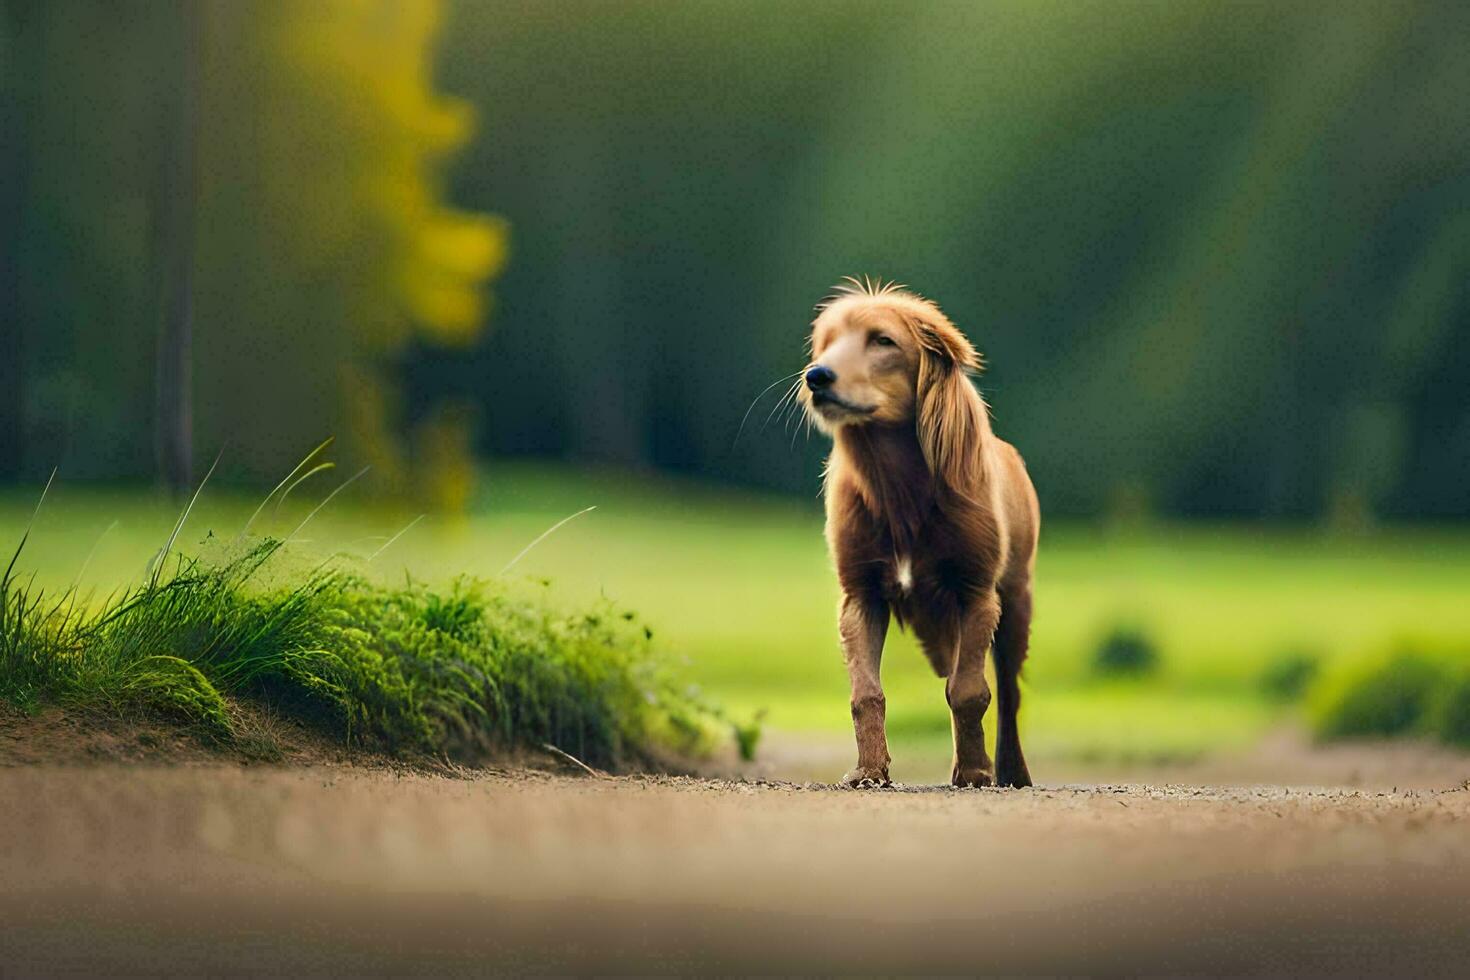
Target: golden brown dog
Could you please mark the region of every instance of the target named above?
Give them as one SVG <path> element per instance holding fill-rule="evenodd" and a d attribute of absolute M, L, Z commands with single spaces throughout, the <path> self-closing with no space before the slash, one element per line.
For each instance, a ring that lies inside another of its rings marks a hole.
<path fill-rule="evenodd" d="M 1039 504 L 1019 453 L 992 433 L 987 407 L 968 376 L 981 366 L 976 350 L 935 304 L 899 287 L 852 280 L 821 306 L 813 323 L 803 399 L 808 416 L 835 441 L 825 476 L 826 535 L 841 587 L 840 638 L 851 682 L 851 708 L 858 750 L 857 766 L 843 778 L 848 785 L 887 784 L 889 762 L 879 664 L 890 615 L 911 626 L 945 687 L 955 741 L 952 780 L 955 786 L 1030 786 L 1017 728 L 1018 677 L 1027 652 L 1032 605 L 1032 580 L 1039 527 Z M 997 681 L 998 723 L 994 771 L 985 747 L 981 721 L 991 699 L 983 667 L 986 650 L 991 648 Z"/>

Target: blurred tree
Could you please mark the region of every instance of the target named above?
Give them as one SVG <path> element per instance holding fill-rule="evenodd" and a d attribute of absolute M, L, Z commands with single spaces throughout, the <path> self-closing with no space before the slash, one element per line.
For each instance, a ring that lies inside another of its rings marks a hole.
<path fill-rule="evenodd" d="M 984 386 L 1002 432 L 1023 447 L 1048 513 L 1327 516 L 1343 521 L 1470 515 L 1470 88 L 1470 6 L 1446 0 L 1284 6 L 1256 1 L 1130 5 L 1084 0 L 712 0 L 583 4 L 457 0 L 441 33 L 438 3 L 381 0 L 205 0 L 194 360 L 200 448 L 229 440 L 237 474 L 268 479 L 329 430 L 399 487 L 430 471 L 426 495 L 464 499 L 470 449 L 614 460 L 814 493 L 824 444 L 762 424 L 778 387 L 732 446 L 749 399 L 799 365 L 811 305 L 844 273 L 893 276 L 937 297 L 991 358 Z M 147 474 L 158 267 L 146 236 L 175 64 L 168 60 L 169 8 L 149 2 L 3 0 L 27 22 L 4 78 L 21 80 L 23 152 L 0 154 L 26 185 L 0 197 L 17 215 L 18 246 L 1 250 L 22 311 L 26 464 L 34 471 L 69 446 L 70 473 Z M 504 258 L 504 228 L 447 207 L 504 208 L 517 233 L 517 261 L 497 283 L 496 331 L 481 334 L 482 287 Z M 436 96 L 436 87 L 464 94 L 486 125 L 470 139 L 466 106 Z"/>
<path fill-rule="evenodd" d="M 24 81 L 18 56 L 19 26 L 10 0 L 0 3 L 0 135 L 0 214 L 0 480 L 14 479 L 21 474 L 25 443 L 24 355 L 20 330 L 18 228 L 24 206 L 25 193 L 26 133 L 21 86 Z"/>
<path fill-rule="evenodd" d="M 800 364 L 809 308 L 841 274 L 897 277 L 936 297 L 992 358 L 985 386 L 1002 432 L 1022 446 L 1048 512 L 1090 514 L 1147 506 L 1171 514 L 1320 516 L 1352 508 L 1373 516 L 1470 514 L 1470 250 L 1463 221 L 1470 197 L 1470 6 L 1434 0 L 1394 5 L 1126 4 L 1038 0 L 734 2 L 511 6 L 462 0 L 443 56 L 448 84 L 480 103 L 496 140 L 472 144 L 457 183 L 462 200 L 505 200 L 522 256 L 502 286 L 507 308 L 481 362 L 496 394 L 486 448 L 620 459 L 789 488 L 815 489 L 822 442 L 793 453 L 787 435 L 761 430 L 762 408 L 737 447 L 730 444 L 751 396 Z"/>
<path fill-rule="evenodd" d="M 441 501 L 433 471 L 410 475 L 418 424 L 399 399 L 400 363 L 413 343 L 462 346 L 477 338 L 486 317 L 485 287 L 506 256 L 506 228 L 495 218 L 454 210 L 443 202 L 444 167 L 472 130 L 470 108 L 433 92 L 430 59 L 441 18 L 438 0 L 260 0 L 184 0 L 183 8 L 146 2 L 6 0 L 6 32 L 23 50 L 25 138 L 11 167 L 32 175 L 23 192 L 4 194 L 19 210 L 4 253 L 17 281 L 15 336 L 25 341 L 27 452 L 49 463 L 62 453 L 72 476 L 140 476 L 150 471 L 154 420 L 170 460 L 180 460 L 192 369 L 195 443 L 203 447 L 229 446 L 224 471 L 258 480 L 276 478 L 325 433 L 336 433 L 345 456 L 373 463 L 378 486 L 402 492 L 418 486 Z M 465 424 L 470 415 L 451 411 L 433 431 L 427 466 L 458 487 L 466 468 L 449 447 L 468 445 L 442 429 Z M 199 86 L 180 85 L 196 37 Z M 184 118 L 196 113 L 197 145 L 188 154 Z M 168 181 L 161 208 L 156 178 Z"/>
<path fill-rule="evenodd" d="M 260 397 L 212 399 L 200 406 L 200 430 L 231 442 L 231 455 L 255 477 L 279 472 L 317 432 L 336 432 L 347 455 L 371 462 L 380 482 L 400 491 L 408 489 L 414 429 L 397 394 L 396 364 L 414 339 L 460 347 L 477 337 L 485 317 L 483 286 L 505 260 L 506 233 L 500 221 L 453 210 L 440 202 L 442 168 L 471 132 L 471 110 L 432 92 L 429 59 L 440 18 L 436 0 L 325 0 L 319 2 L 215 3 L 209 8 L 201 218 L 214 231 L 201 242 L 199 318 L 212 326 L 200 350 L 199 379 L 204 390 L 255 391 Z M 463 464 L 447 457 L 438 437 L 429 457 L 447 480 L 460 480 Z M 420 472 L 415 479 L 432 488 L 441 477 Z"/>

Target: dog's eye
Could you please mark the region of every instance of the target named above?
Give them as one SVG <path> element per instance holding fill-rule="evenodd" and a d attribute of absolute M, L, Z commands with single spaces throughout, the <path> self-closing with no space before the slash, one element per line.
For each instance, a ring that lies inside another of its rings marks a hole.
<path fill-rule="evenodd" d="M 877 346 L 884 347 L 892 347 L 896 346 L 895 340 L 885 334 L 880 334 L 872 335 L 871 343 Z"/>

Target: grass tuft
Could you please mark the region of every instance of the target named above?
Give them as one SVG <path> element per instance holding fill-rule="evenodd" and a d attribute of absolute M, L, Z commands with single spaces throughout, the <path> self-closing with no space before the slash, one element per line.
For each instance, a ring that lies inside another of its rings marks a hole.
<path fill-rule="evenodd" d="M 1141 626 L 1125 624 L 1116 626 L 1102 638 L 1092 656 L 1092 670 L 1094 675 L 1101 677 L 1145 676 L 1156 673 L 1161 662 L 1157 646 L 1151 637 Z"/>
<path fill-rule="evenodd" d="M 410 581 L 390 589 L 331 563 L 304 570 L 279 540 L 255 538 L 211 559 L 169 555 L 148 571 L 145 583 L 92 608 L 72 590 L 51 596 L 7 572 L 0 580 L 0 698 L 28 709 L 47 703 L 123 714 L 139 712 L 171 717 L 217 740 L 235 739 L 230 701 L 255 699 L 341 733 L 344 738 L 390 752 L 462 758 L 548 744 L 604 769 L 659 766 L 707 753 L 730 729 L 720 714 L 674 678 L 649 647 L 650 629 L 607 602 L 573 616 L 556 611 L 543 595 L 500 581 L 459 580 L 443 591 Z"/>
<path fill-rule="evenodd" d="M 1470 745 L 1470 659 L 1451 651 L 1399 648 L 1391 652 L 1341 662 L 1314 686 L 1308 700 L 1309 719 L 1315 734 L 1322 739 L 1362 736 L 1427 736 L 1454 745 Z"/>
<path fill-rule="evenodd" d="M 1258 682 L 1261 691 L 1268 699 L 1283 703 L 1294 703 L 1300 700 L 1320 672 L 1321 658 L 1309 651 L 1292 648 L 1279 653 L 1267 662 L 1260 674 Z"/>
<path fill-rule="evenodd" d="M 1444 681 L 1432 701 L 1426 714 L 1426 726 L 1431 733 L 1445 743 L 1462 748 L 1470 748 L 1470 662 L 1460 661 L 1449 667 Z"/>

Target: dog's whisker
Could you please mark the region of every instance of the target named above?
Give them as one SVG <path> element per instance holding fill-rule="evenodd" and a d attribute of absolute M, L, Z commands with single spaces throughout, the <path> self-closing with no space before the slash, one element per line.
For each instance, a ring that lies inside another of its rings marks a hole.
<path fill-rule="evenodd" d="M 798 437 L 804 435 L 808 442 L 813 424 L 811 416 L 803 413 L 797 425 L 793 428 L 791 440 L 788 451 L 794 451 L 795 443 Z"/>
<path fill-rule="evenodd" d="M 805 411 L 805 406 L 798 401 L 793 401 L 785 424 L 788 429 L 797 428 L 804 424 L 810 424 L 810 420 Z"/>
<path fill-rule="evenodd" d="M 805 407 L 799 402 L 794 402 L 787 423 L 788 428 L 799 431 L 805 426 L 810 426 L 812 423 L 810 415 L 805 411 Z"/>
<path fill-rule="evenodd" d="M 802 409 L 800 401 L 796 398 L 792 398 L 783 412 L 782 421 L 782 425 L 783 431 L 789 431 L 791 426 L 792 421 Z"/>
<path fill-rule="evenodd" d="M 781 396 L 766 414 L 766 420 L 760 423 L 760 431 L 764 432 L 772 419 L 785 411 L 786 404 L 801 384 L 801 379 L 798 377 L 797 381 L 791 382 L 791 386 L 784 391 Z"/>
<path fill-rule="evenodd" d="M 788 399 L 793 399 L 802 382 L 799 376 L 778 401 L 767 416 L 761 427 L 761 431 L 763 432 L 777 412 L 781 410 Z"/>
<path fill-rule="evenodd" d="M 793 423 L 799 425 L 799 419 L 801 410 L 801 406 L 794 402 L 783 420 L 783 431 L 790 433 L 793 427 Z"/>
<path fill-rule="evenodd" d="M 793 378 L 798 378 L 803 373 L 799 370 L 791 374 L 780 378 L 765 387 L 755 398 L 745 412 L 732 443 L 731 448 L 733 450 L 756 404 L 772 389 Z"/>
<path fill-rule="evenodd" d="M 810 417 L 803 417 L 802 425 L 796 431 L 804 436 L 804 442 L 809 442 L 812 428 L 812 422 Z M 793 438 L 792 448 L 794 451 L 795 434 Z"/>

